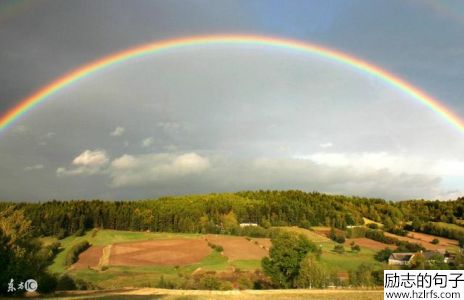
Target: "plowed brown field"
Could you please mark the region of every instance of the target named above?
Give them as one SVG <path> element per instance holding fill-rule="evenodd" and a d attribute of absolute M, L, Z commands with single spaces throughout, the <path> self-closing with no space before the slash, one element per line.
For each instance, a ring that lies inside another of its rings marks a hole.
<path fill-rule="evenodd" d="M 259 240 L 257 245 L 254 240 L 248 240 L 244 237 L 227 237 L 219 235 L 207 235 L 206 238 L 211 243 L 222 246 L 224 250 L 222 254 L 230 259 L 228 260 L 241 260 L 256 259 L 260 259 L 268 255 L 268 250 L 264 249 L 266 248 L 260 246 L 264 244 L 270 245 L 270 242 L 264 242 L 264 238 Z"/>
<path fill-rule="evenodd" d="M 422 245 L 425 249 L 430 250 L 436 251 L 440 251 L 444 252 L 446 250 L 446 246 L 444 245 L 435 245 L 431 243 L 424 240 L 421 240 L 405 236 L 401 236 L 385 232 L 385 236 L 393 237 L 398 239 L 399 240 L 405 241 Z"/>
<path fill-rule="evenodd" d="M 100 258 L 102 255 L 104 246 L 92 246 L 80 254 L 78 260 L 73 266 L 76 269 L 84 269 L 90 267 L 97 267 L 99 263 Z"/>
<path fill-rule="evenodd" d="M 170 239 L 168 240 L 155 240 L 139 242 L 113 244 L 109 259 L 109 265 L 139 266 L 146 265 L 185 265 L 198 262 L 210 254 L 212 250 L 203 239 Z"/>
<path fill-rule="evenodd" d="M 430 243 L 432 240 L 437 239 L 439 240 L 439 244 L 436 245 L 438 246 L 442 246 L 449 247 L 458 246 L 459 242 L 456 240 L 440 237 L 423 233 L 411 232 L 409 232 L 407 236 L 417 240 L 421 240 Z"/>

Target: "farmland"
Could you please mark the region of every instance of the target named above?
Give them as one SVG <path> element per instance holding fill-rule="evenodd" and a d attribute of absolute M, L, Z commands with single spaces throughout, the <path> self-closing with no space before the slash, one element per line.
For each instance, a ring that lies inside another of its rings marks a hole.
<path fill-rule="evenodd" d="M 436 245 L 429 242 L 425 239 L 420 239 L 418 234 L 414 233 L 407 234 L 409 235 L 407 236 L 401 236 L 394 234 L 386 232 L 385 231 L 385 236 L 395 238 L 401 241 L 405 241 L 411 243 L 415 243 L 419 244 L 428 250 L 439 251 L 444 251 L 450 248 L 457 248 L 452 246 L 450 247 L 445 245 L 439 244 Z"/>
<path fill-rule="evenodd" d="M 290 191 L 275 193 L 265 192 L 184 197 L 155 201 L 127 202 L 75 201 L 61 203 L 51 202 L 43 205 L 8 206 L 5 212 L 6 224 L 23 224 L 22 232 L 31 232 L 34 245 L 40 245 L 36 239 L 42 242 L 37 258 L 45 262 L 44 269 L 55 282 L 56 290 L 84 289 L 163 288 L 186 290 L 217 290 L 327 287 L 374 287 L 382 284 L 381 275 L 391 250 L 402 252 L 417 252 L 423 250 L 417 243 L 424 245 L 426 249 L 458 250 L 460 245 L 459 225 L 419 220 L 410 221 L 405 216 L 415 204 L 403 205 L 403 216 L 395 205 L 376 200 L 332 198 L 328 196 Z M 456 251 L 446 255 L 448 262 L 439 260 L 436 267 L 454 269 L 461 266 L 461 255 Z M 408 268 L 435 268 L 434 264 L 427 261 L 420 266 L 411 264 Z M 309 274 L 314 270 L 318 281 L 313 283 Z M 451 204 L 461 208 L 461 201 Z M 28 235 L 20 240 L 24 244 Z M 8 232 L 13 232 L 10 225 Z"/>
<path fill-rule="evenodd" d="M 75 278 L 95 283 L 99 288 L 112 288 L 122 286 L 145 287 L 154 287 L 162 277 L 169 281 L 178 281 L 182 276 L 207 272 L 232 272 L 237 269 L 248 271 L 253 271 L 260 268 L 260 259 L 267 255 L 270 243 L 269 239 L 247 239 L 243 237 L 216 235 L 180 234 L 139 232 L 104 230 L 93 230 L 80 237 L 67 237 L 61 241 L 63 249 L 56 257 L 49 270 L 55 273 L 65 273 Z M 92 245 L 91 247 L 79 255 L 79 260 L 70 267 L 66 267 L 64 258 L 71 247 L 82 240 L 88 240 Z M 225 249 L 222 253 L 213 250 L 208 246 L 208 242 L 220 245 Z"/>
<path fill-rule="evenodd" d="M 75 278 L 95 283 L 99 288 L 132 287 L 155 287 L 162 277 L 168 281 L 181 281 L 184 276 L 214 272 L 225 275 L 236 270 L 251 272 L 261 268 L 261 259 L 267 256 L 271 243 L 269 238 L 247 238 L 242 236 L 159 233 L 106 230 L 93 230 L 80 237 L 67 237 L 61 241 L 63 248 L 49 268 L 52 272 L 65 273 Z M 278 227 L 282 230 L 302 234 L 321 248 L 322 252 L 320 263 L 329 271 L 344 274 L 348 271 L 356 269 L 361 263 L 368 263 L 378 267 L 382 264 L 372 259 L 377 248 L 368 243 L 359 243 L 361 250 L 358 254 L 350 251 L 348 246 L 346 252 L 341 254 L 333 252 L 333 248 L 336 243 L 321 234 L 314 231 L 296 227 Z M 93 245 L 79 256 L 79 260 L 69 268 L 64 263 L 64 257 L 71 246 L 83 240 L 87 240 Z M 209 248 L 208 243 L 219 245 L 224 248 L 221 253 Z"/>

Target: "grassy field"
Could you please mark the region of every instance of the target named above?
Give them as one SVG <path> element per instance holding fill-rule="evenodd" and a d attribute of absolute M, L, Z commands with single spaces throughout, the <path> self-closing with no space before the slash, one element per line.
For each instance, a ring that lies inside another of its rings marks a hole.
<path fill-rule="evenodd" d="M 56 257 L 53 264 L 48 267 L 51 272 L 60 274 L 65 273 L 76 279 L 81 279 L 87 282 L 93 283 L 96 287 L 104 289 L 113 289 L 123 287 L 132 287 L 136 288 L 147 287 L 156 287 L 162 277 L 167 282 L 182 282 L 186 275 L 209 271 L 222 272 L 231 272 L 238 269 L 242 271 L 254 271 L 261 268 L 261 261 L 257 259 L 230 260 L 216 251 L 212 252 L 199 262 L 188 265 L 180 266 L 114 266 L 110 265 L 103 268 L 96 268 L 72 269 L 66 267 L 64 263 L 66 255 L 71 246 L 83 240 L 89 241 L 94 246 L 106 246 L 114 243 L 176 238 L 189 238 L 196 239 L 204 237 L 198 234 L 183 234 L 138 232 L 107 230 L 99 230 L 97 231 L 89 231 L 82 237 L 70 236 L 60 241 L 63 249 Z M 345 253 L 340 254 L 332 251 L 336 243 L 324 236 L 313 231 L 296 227 L 279 227 L 282 229 L 302 234 L 322 248 L 320 263 L 330 272 L 345 272 L 356 269 L 360 264 L 367 263 L 381 268 L 382 264 L 374 260 L 375 250 L 363 247 L 359 253 L 352 252 L 349 247 L 345 247 Z M 57 240 L 52 238 L 44 238 L 43 243 L 51 243 Z"/>
<path fill-rule="evenodd" d="M 440 226 L 441 227 L 450 229 L 459 231 L 463 233 L 464 233 L 464 227 L 455 224 L 440 222 L 432 222 L 435 224 Z"/>
<path fill-rule="evenodd" d="M 377 226 L 382 227 L 383 227 L 383 224 L 367 218 L 363 217 L 364 225 L 375 224 L 377 224 Z"/>
<path fill-rule="evenodd" d="M 380 268 L 383 264 L 375 260 L 374 256 L 377 251 L 365 247 L 361 247 L 361 251 L 356 253 L 351 251 L 350 247 L 345 247 L 345 253 L 341 254 L 333 252 L 333 249 L 336 243 L 328 238 L 313 231 L 297 227 L 279 227 L 283 229 L 302 234 L 306 236 L 310 240 L 321 247 L 322 253 L 320 261 L 322 265 L 324 265 L 327 270 L 331 271 L 342 272 L 356 269 L 360 264 L 365 263 L 377 266 Z M 320 227 L 315 229 L 328 229 Z"/>

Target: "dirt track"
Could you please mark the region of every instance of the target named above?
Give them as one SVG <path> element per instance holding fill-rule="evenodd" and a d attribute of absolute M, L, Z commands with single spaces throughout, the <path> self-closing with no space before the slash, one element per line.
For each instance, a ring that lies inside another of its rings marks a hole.
<path fill-rule="evenodd" d="M 143 288 L 141 289 L 131 289 L 108 291 L 85 291 L 63 292 L 59 294 L 60 298 L 65 297 L 68 299 L 85 299 L 80 297 L 111 299 L 185 299 L 213 299 L 236 299 L 259 300 L 268 299 L 291 300 L 309 299 L 318 300 L 340 300 L 345 299 L 370 300 L 383 299 L 383 290 L 377 289 L 368 290 L 346 289 L 327 289 L 323 290 L 311 289 L 267 290 L 248 290 L 216 291 L 194 290 L 172 290 L 149 288 Z"/>

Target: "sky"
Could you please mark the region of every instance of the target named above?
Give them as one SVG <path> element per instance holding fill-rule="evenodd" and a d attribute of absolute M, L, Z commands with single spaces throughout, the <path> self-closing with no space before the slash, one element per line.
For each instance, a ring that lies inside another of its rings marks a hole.
<path fill-rule="evenodd" d="M 35 201 L 79 199 L 143 199 L 171 195 L 265 189 L 294 189 L 399 200 L 424 198 L 446 200 L 464 196 L 464 133 L 419 101 L 379 79 L 340 63 L 314 55 L 268 46 L 234 44 L 230 45 L 206 45 L 176 49 L 131 60 L 102 70 L 63 89 L 17 120 L 0 134 L 0 200 Z M 331 48 L 369 62 L 396 75 L 437 99 L 457 116 L 464 120 L 464 3 L 457 1 L 402 0 L 342 1 L 216 1 L 92 0 L 70 1 L 46 0 L 0 0 L 0 116 L 35 91 L 73 69 L 110 54 L 142 44 L 168 39 L 208 34 L 245 34 L 292 39 Z"/>

